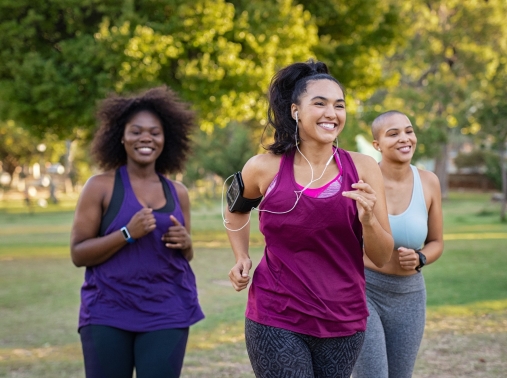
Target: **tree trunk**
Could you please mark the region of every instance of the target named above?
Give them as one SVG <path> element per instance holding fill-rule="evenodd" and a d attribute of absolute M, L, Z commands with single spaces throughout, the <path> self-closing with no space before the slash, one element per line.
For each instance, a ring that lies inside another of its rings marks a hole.
<path fill-rule="evenodd" d="M 435 160 L 434 172 L 437 176 L 440 182 L 441 189 L 442 199 L 448 199 L 448 147 L 447 142 L 441 145 L 440 153 Z"/>
<path fill-rule="evenodd" d="M 499 144 L 499 151 L 502 182 L 502 196 L 501 211 L 500 218 L 502 222 L 506 222 L 507 200 L 507 163 L 505 157 L 505 140 Z"/>

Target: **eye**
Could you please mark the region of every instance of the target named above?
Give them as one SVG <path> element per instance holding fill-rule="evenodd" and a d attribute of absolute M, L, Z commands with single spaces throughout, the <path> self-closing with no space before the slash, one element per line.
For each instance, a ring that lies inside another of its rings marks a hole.
<path fill-rule="evenodd" d="M 345 108 L 345 105 L 343 104 L 339 104 L 335 106 L 336 108 L 343 109 Z"/>
<path fill-rule="evenodd" d="M 316 102 L 315 105 L 323 106 L 325 104 L 322 102 Z"/>

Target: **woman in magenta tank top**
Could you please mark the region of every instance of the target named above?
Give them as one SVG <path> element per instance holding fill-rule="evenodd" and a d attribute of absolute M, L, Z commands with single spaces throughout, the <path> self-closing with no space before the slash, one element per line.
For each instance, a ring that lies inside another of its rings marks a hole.
<path fill-rule="evenodd" d="M 189 145 L 188 133 L 194 124 L 194 114 L 166 87 L 152 89 L 135 97 L 110 97 L 102 102 L 98 114 L 100 127 L 94 138 L 92 152 L 104 172 L 90 178 L 84 187 L 77 205 L 71 237 L 71 254 L 74 265 L 87 267 L 81 293 L 79 328 L 87 378 L 131 378 L 135 367 L 136 377 L 179 377 L 183 362 L 189 327 L 204 317 L 198 302 L 195 278 L 189 263 L 193 256 L 192 242 L 190 236 L 190 208 L 187 190 L 182 184 L 167 179 L 161 174 L 181 171 Z"/>
<path fill-rule="evenodd" d="M 268 124 L 275 128 L 274 141 L 268 148 L 268 153 L 252 157 L 245 165 L 242 172 L 245 198 L 264 197 L 259 207 L 260 225 L 266 244 L 264 255 L 255 270 L 250 287 L 246 312 L 245 334 L 248 354 L 257 377 L 349 377 L 362 345 L 368 312 L 366 305 L 363 252 L 379 267 L 389 261 L 394 246 L 390 232 L 382 179 L 378 164 L 370 157 L 338 148 L 334 143 L 345 126 L 346 112 L 344 91 L 340 83 L 330 75 L 325 63 L 309 61 L 290 65 L 277 73 L 271 83 L 269 94 Z M 248 213 L 226 211 L 226 224 L 236 263 L 228 274 L 236 291 L 244 290 L 250 282 L 250 273 Z"/>

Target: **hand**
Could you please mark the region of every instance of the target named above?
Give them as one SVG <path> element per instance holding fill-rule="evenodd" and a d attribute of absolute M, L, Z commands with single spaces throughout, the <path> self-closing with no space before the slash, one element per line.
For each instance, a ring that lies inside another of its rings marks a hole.
<path fill-rule="evenodd" d="M 144 208 L 135 213 L 134 215 L 126 226 L 130 234 L 133 239 L 138 239 L 152 231 L 156 228 L 156 221 L 151 208 Z"/>
<path fill-rule="evenodd" d="M 399 247 L 398 249 L 399 257 L 399 262 L 402 269 L 409 271 L 414 271 L 416 268 L 420 263 L 419 256 L 415 251 L 415 250 L 403 247 Z"/>
<path fill-rule="evenodd" d="M 229 272 L 229 277 L 232 284 L 235 290 L 239 292 L 247 287 L 250 280 L 249 271 L 252 267 L 252 263 L 250 259 L 246 258 L 238 261 Z"/>
<path fill-rule="evenodd" d="M 352 184 L 351 187 L 358 190 L 352 191 L 347 191 L 342 193 L 343 196 L 350 198 L 356 201 L 356 207 L 357 205 L 359 219 L 363 225 L 370 224 L 375 217 L 373 211 L 376 201 L 376 194 L 369 184 L 363 182 L 363 180 L 359 180 L 358 183 Z"/>
<path fill-rule="evenodd" d="M 191 247 L 192 243 L 191 238 L 186 228 L 172 215 L 169 216 L 174 225 L 169 227 L 167 232 L 162 236 L 162 241 L 166 243 L 165 246 L 169 248 L 185 250 Z"/>

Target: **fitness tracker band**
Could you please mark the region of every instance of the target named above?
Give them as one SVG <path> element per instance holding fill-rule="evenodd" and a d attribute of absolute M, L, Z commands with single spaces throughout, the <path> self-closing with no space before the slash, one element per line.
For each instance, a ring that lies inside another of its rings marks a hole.
<path fill-rule="evenodd" d="M 421 269 L 421 268 L 425 266 L 426 264 L 426 256 L 422 253 L 420 249 L 414 251 L 419 255 L 420 264 L 415 268 L 419 273 Z"/>
<path fill-rule="evenodd" d="M 125 226 L 120 229 L 120 230 L 125 240 L 130 244 L 134 243 L 135 241 L 135 239 L 131 237 L 131 236 L 126 226 Z"/>

